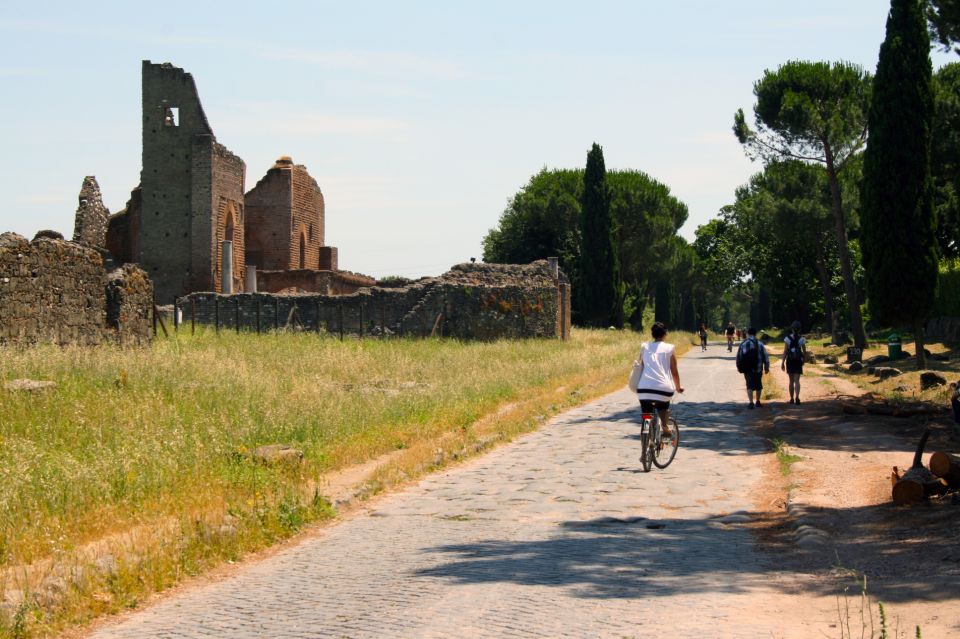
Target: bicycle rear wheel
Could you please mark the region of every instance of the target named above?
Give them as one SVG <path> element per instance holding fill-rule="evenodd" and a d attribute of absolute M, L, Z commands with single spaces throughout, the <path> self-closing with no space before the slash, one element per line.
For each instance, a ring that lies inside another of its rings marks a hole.
<path fill-rule="evenodd" d="M 672 433 L 672 437 L 669 438 L 663 437 L 662 428 L 658 428 L 655 437 L 653 445 L 652 463 L 662 470 L 667 467 L 673 461 L 680 443 L 680 429 L 675 419 L 671 417 L 669 420 Z"/>
<path fill-rule="evenodd" d="M 644 472 L 650 472 L 653 458 L 653 450 L 651 444 L 652 421 L 644 419 L 641 425 L 641 434 L 640 438 L 641 444 L 641 453 L 640 460 L 642 468 Z"/>

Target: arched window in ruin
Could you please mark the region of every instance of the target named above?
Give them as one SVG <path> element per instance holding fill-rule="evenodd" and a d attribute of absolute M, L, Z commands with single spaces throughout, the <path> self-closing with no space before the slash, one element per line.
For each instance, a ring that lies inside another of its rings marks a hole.
<path fill-rule="evenodd" d="M 231 204 L 227 210 L 227 217 L 223 241 L 235 242 L 235 217 L 233 204 Z"/>
<path fill-rule="evenodd" d="M 299 259 L 299 269 L 306 269 L 306 237 L 302 232 L 300 236 Z"/>

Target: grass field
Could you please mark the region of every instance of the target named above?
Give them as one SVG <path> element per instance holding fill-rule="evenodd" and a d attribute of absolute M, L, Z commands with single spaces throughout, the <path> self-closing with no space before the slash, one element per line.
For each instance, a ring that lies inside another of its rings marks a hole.
<path fill-rule="evenodd" d="M 0 392 L 0 579 L 0 636 L 43 636 L 94 617 L 136 605 L 152 592 L 291 535 L 307 523 L 335 515 L 318 486 L 324 474 L 400 450 L 371 493 L 534 428 L 547 416 L 623 385 L 641 337 L 626 331 L 575 331 L 569 341 L 535 340 L 466 343 L 446 340 L 335 341 L 310 334 L 239 335 L 207 332 L 158 340 L 148 349 L 42 347 L 28 350 L 0 349 L 0 382 L 25 377 L 56 382 L 56 389 L 37 394 Z M 270 465 L 253 460 L 250 453 L 259 445 L 288 444 L 304 451 L 302 463 Z M 674 334 L 671 339 L 687 349 L 691 336 Z"/>

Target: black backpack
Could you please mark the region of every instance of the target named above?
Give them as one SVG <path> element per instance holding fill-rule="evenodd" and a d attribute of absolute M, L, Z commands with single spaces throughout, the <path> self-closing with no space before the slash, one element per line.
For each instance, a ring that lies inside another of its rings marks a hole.
<path fill-rule="evenodd" d="M 736 360 L 737 370 L 741 373 L 756 372 L 759 361 L 759 348 L 755 339 L 747 339 L 739 347 Z"/>
<path fill-rule="evenodd" d="M 791 335 L 786 338 L 788 339 L 786 361 L 791 362 L 802 362 L 803 358 L 803 352 L 801 347 L 799 335 Z"/>

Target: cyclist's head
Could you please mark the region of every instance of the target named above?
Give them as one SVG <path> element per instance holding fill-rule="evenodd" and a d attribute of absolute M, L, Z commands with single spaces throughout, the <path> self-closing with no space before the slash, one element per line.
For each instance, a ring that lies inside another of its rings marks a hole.
<path fill-rule="evenodd" d="M 652 337 L 657 340 L 663 339 L 667 335 L 667 330 L 665 326 L 662 322 L 655 322 L 652 326 L 651 331 Z"/>
<path fill-rule="evenodd" d="M 747 333 L 748 335 L 755 336 L 757 333 L 757 329 L 752 326 L 748 328 Z"/>

